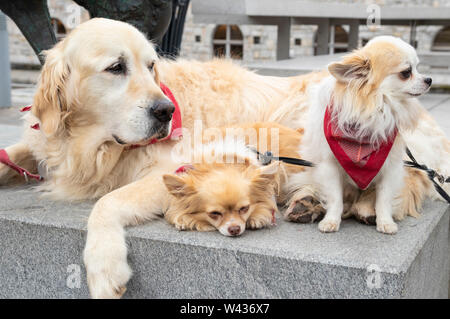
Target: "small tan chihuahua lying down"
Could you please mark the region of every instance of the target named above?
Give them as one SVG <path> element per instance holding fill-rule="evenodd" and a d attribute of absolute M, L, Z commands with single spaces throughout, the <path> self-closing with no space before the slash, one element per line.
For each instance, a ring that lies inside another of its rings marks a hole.
<path fill-rule="evenodd" d="M 204 139 L 201 150 L 194 148 L 194 152 L 202 151 L 201 160 L 197 163 L 180 167 L 176 173 L 163 175 L 163 180 L 171 196 L 170 202 L 165 215 L 166 220 L 180 230 L 217 231 L 226 236 L 239 236 L 247 229 L 258 229 L 271 225 L 275 222 L 275 213 L 278 212 L 277 203 L 285 201 L 285 194 L 279 190 L 286 181 L 289 174 L 302 171 L 303 167 L 276 161 L 264 166 L 259 159 L 256 149 L 262 154 L 270 150 L 276 157 L 280 156 L 296 158 L 301 158 L 298 152 L 302 133 L 274 123 L 256 123 L 232 128 L 223 128 L 219 130 L 224 137 L 219 140 Z"/>

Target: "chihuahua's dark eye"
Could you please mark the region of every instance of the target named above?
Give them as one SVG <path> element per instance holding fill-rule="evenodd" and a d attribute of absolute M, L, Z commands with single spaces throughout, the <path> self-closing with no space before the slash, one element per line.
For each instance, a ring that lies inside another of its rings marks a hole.
<path fill-rule="evenodd" d="M 217 211 L 213 211 L 208 213 L 211 218 L 216 219 L 217 219 L 222 216 L 222 213 L 221 213 Z"/>
<path fill-rule="evenodd" d="M 246 214 L 244 213 L 248 212 L 249 208 L 249 205 L 245 206 L 244 206 L 239 209 L 239 213 L 242 214 Z"/>
<path fill-rule="evenodd" d="M 155 62 L 150 62 L 152 63 L 148 65 L 148 68 L 150 72 L 153 72 L 154 68 Z"/>
<path fill-rule="evenodd" d="M 123 61 L 120 61 L 116 62 L 104 70 L 107 72 L 118 75 L 122 74 L 126 74 L 126 66 L 124 62 Z"/>
<path fill-rule="evenodd" d="M 401 78 L 407 80 L 405 79 L 409 79 L 411 77 L 412 73 L 412 69 L 410 68 L 408 68 L 408 69 L 401 72 L 400 73 Z"/>

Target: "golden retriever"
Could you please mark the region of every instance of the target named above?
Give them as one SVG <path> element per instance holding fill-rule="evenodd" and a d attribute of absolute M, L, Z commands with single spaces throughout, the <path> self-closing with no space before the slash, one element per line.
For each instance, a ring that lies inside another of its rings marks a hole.
<path fill-rule="evenodd" d="M 45 167 L 46 179 L 40 188 L 54 198 L 64 200 L 77 200 L 101 197 L 95 205 L 88 221 L 88 232 L 84 257 L 91 296 L 97 298 L 121 297 L 131 274 L 127 259 L 124 227 L 152 219 L 168 205 L 167 195 L 162 176 L 175 170 L 178 164 L 170 162 L 172 148 L 178 142 L 171 140 L 145 146 L 150 139 L 164 137 L 171 129 L 170 113 L 172 109 L 160 87 L 161 81 L 171 89 L 180 105 L 185 138 L 194 128 L 194 124 L 200 122 L 205 128 L 226 126 L 259 121 L 274 122 L 295 129 L 304 127 L 305 112 L 308 108 L 307 89 L 327 75 L 327 71 L 289 78 L 269 77 L 257 75 L 228 61 L 216 60 L 204 63 L 183 60 L 169 61 L 158 59 L 153 46 L 137 29 L 125 23 L 104 19 L 92 19 L 80 25 L 52 49 L 47 52 L 31 113 L 25 116 L 25 131 L 21 142 L 6 149 L 12 161 L 34 172 L 38 166 Z M 424 163 L 446 174 L 450 172 L 448 160 L 450 151 L 449 141 L 423 109 L 419 128 L 405 140 L 420 161 L 422 154 L 434 154 L 433 161 Z M 404 189 L 403 200 L 410 215 L 415 215 L 423 197 L 435 193 L 423 172 L 411 171 L 406 178 L 411 180 Z M 314 203 L 315 189 L 306 187 L 292 190 L 288 203 L 287 219 L 302 221 L 309 209 L 296 209 L 305 204 Z M 15 172 L 0 163 L 0 184 L 6 184 L 17 178 Z M 361 216 L 370 215 L 372 207 L 361 202 Z M 154 113 L 163 108 L 162 120 Z M 40 131 L 30 128 L 37 123 L 41 126 Z M 128 147 L 139 143 L 145 147 Z"/>

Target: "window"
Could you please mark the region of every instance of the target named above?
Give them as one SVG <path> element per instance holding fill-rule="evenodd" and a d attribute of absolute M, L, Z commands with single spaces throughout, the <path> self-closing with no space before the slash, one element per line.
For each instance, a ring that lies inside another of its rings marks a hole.
<path fill-rule="evenodd" d="M 52 27 L 58 41 L 59 40 L 66 36 L 66 29 L 64 25 L 59 19 L 55 18 L 51 18 L 51 23 Z"/>
<path fill-rule="evenodd" d="M 338 53 L 347 52 L 348 50 L 348 34 L 343 27 L 339 25 L 335 25 L 333 29 L 335 30 L 331 29 L 330 36 L 330 38 L 334 32 L 334 48 L 333 53 Z M 315 50 L 314 54 L 316 55 L 317 54 L 316 50 L 317 46 L 317 33 L 316 31 L 314 43 L 315 43 Z M 328 42 L 331 43 L 331 41 Z"/>
<path fill-rule="evenodd" d="M 295 38 L 295 45 L 297 46 L 301 46 L 302 42 L 302 39 L 300 38 Z"/>
<path fill-rule="evenodd" d="M 260 36 L 254 36 L 253 39 L 253 43 L 255 44 L 259 44 L 261 43 L 261 39 Z"/>
<path fill-rule="evenodd" d="M 346 31 L 340 25 L 336 25 L 335 28 L 334 48 L 334 53 L 338 53 L 347 52 L 348 50 L 348 35 Z"/>
<path fill-rule="evenodd" d="M 196 35 L 195 38 L 195 42 L 201 42 L 201 36 L 200 35 Z"/>
<path fill-rule="evenodd" d="M 237 25 L 218 25 L 215 30 L 213 40 L 213 50 L 214 56 L 219 57 L 223 57 L 237 59 L 243 59 L 243 37 L 242 33 L 240 29 Z"/>
<path fill-rule="evenodd" d="M 450 26 L 449 26 L 440 30 L 435 37 L 433 43 L 431 50 L 434 51 L 450 51 Z"/>

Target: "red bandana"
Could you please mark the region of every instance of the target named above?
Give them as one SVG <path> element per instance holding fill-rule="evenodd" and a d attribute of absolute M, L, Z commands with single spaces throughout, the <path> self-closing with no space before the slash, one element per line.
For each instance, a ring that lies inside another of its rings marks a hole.
<path fill-rule="evenodd" d="M 366 189 L 374 178 L 378 173 L 383 165 L 393 145 L 398 131 L 396 129 L 388 141 L 376 147 L 368 141 L 368 137 L 361 140 L 357 140 L 350 136 L 347 136 L 330 119 L 329 107 L 326 108 L 324 120 L 324 133 L 331 150 L 339 163 L 360 189 Z"/>

